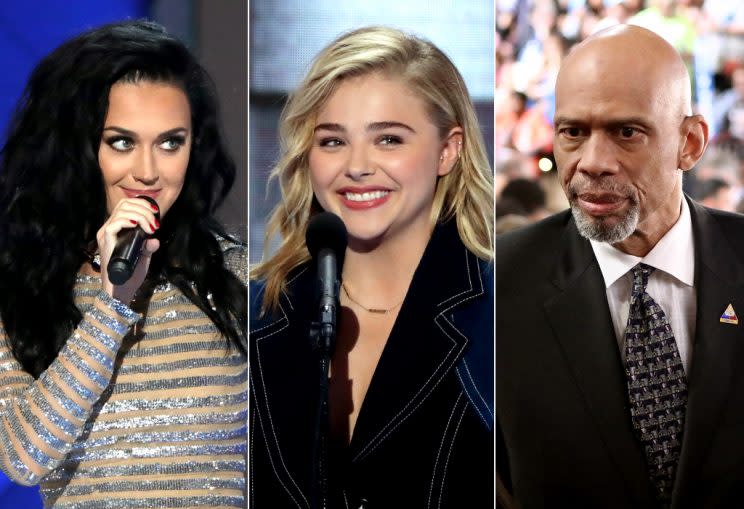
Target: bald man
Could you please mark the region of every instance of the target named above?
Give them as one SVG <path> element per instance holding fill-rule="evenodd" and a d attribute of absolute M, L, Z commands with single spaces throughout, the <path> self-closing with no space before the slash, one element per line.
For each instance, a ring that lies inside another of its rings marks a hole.
<path fill-rule="evenodd" d="M 680 56 L 664 40 L 643 28 L 620 25 L 596 34 L 576 47 L 565 60 L 557 79 L 554 150 L 560 180 L 572 208 L 533 225 L 497 238 L 496 268 L 497 312 L 497 460 L 500 476 L 521 507 L 674 508 L 741 507 L 744 503 L 744 326 L 736 313 L 744 313 L 744 217 L 704 208 L 682 194 L 682 176 L 700 160 L 709 139 L 706 120 L 692 112 L 689 77 Z"/>

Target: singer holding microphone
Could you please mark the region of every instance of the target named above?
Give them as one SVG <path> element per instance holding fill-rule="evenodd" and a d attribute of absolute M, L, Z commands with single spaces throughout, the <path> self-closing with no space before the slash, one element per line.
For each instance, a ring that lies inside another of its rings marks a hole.
<path fill-rule="evenodd" d="M 269 219 L 266 240 L 278 233 L 283 240 L 277 250 L 252 269 L 250 288 L 250 496 L 252 508 L 489 507 L 493 505 L 493 182 L 475 112 L 463 79 L 449 58 L 430 42 L 394 29 L 369 26 L 343 35 L 322 50 L 286 105 L 281 120 L 282 154 L 272 174 L 279 181 L 283 198 Z M 319 483 L 316 464 L 319 397 L 317 335 L 310 341 L 308 331 L 323 330 L 334 285 L 338 291 L 336 334 L 329 376 L 327 463 Z M 324 267 L 336 267 L 339 285 L 327 284 Z M 323 212 L 334 213 L 345 224 L 346 235 Z"/>
<path fill-rule="evenodd" d="M 99 27 L 67 41 L 40 62 L 31 75 L 9 130 L 0 162 L 0 469 L 15 482 L 27 485 L 40 484 L 45 507 L 93 508 L 106 507 L 245 507 L 247 374 L 246 339 L 246 248 L 227 234 L 213 215 L 233 183 L 235 168 L 220 134 L 217 101 L 211 79 L 184 45 L 153 22 L 133 21 Z"/>

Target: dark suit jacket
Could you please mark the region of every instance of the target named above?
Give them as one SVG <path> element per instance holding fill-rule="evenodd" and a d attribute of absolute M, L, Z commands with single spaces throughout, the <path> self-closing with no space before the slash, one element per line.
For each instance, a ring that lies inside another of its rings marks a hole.
<path fill-rule="evenodd" d="M 336 464 L 331 476 L 332 507 L 364 508 L 489 507 L 493 506 L 493 266 L 477 259 L 460 241 L 453 223 L 437 227 L 417 269 L 368 390 L 356 424 L 347 457 Z M 250 383 L 250 495 L 252 508 L 308 507 L 312 497 L 311 463 L 316 402 L 318 397 L 317 362 L 306 337 L 313 311 L 314 270 L 308 264 L 292 276 L 288 292 L 281 297 L 281 311 L 277 316 L 258 318 L 263 291 L 261 282 L 251 284 Z"/>
<path fill-rule="evenodd" d="M 648 480 L 643 452 L 632 431 L 623 368 L 610 315 L 602 275 L 589 242 L 580 237 L 569 212 L 563 212 L 523 230 L 497 238 L 497 417 L 499 433 L 497 452 L 499 471 L 509 480 L 522 507 L 598 507 L 637 508 L 654 507 L 652 488 Z M 744 216 L 706 209 L 690 201 L 696 255 L 695 282 L 697 297 L 697 321 L 688 383 L 689 393 L 682 449 L 673 496 L 672 508 L 744 507 Z M 739 325 L 720 323 L 719 318 L 730 303 L 742 319 Z"/>

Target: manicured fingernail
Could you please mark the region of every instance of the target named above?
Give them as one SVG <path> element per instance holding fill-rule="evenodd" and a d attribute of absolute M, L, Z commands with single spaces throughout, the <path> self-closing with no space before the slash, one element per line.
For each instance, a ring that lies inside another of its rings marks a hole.
<path fill-rule="evenodd" d="M 156 205 L 150 204 L 151 209 L 155 212 L 159 212 L 159 208 Z"/>
<path fill-rule="evenodd" d="M 160 227 L 160 223 L 158 219 L 156 217 L 155 220 L 155 225 L 158 229 Z"/>
<path fill-rule="evenodd" d="M 130 223 L 134 225 L 138 224 L 136 223 L 138 222 L 134 220 L 130 220 Z"/>
<path fill-rule="evenodd" d="M 151 224 L 149 225 L 152 231 L 154 232 L 156 228 Z"/>

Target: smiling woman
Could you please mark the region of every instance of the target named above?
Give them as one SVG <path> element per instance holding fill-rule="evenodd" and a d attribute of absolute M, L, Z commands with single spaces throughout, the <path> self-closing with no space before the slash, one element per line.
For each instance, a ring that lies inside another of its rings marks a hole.
<path fill-rule="evenodd" d="M 217 103 L 211 79 L 182 43 L 151 22 L 125 22 L 96 28 L 63 44 L 34 69 L 12 124 L 0 164 L 0 469 L 16 483 L 40 485 L 46 507 L 245 507 L 247 365 L 246 350 L 246 247 L 227 235 L 213 215 L 232 185 L 236 170 L 220 135 Z M 121 233 L 135 228 L 150 234 L 131 278 L 122 285 L 113 284 L 107 274 L 107 263 Z"/>
<path fill-rule="evenodd" d="M 313 144 L 309 152 L 309 172 L 314 195 L 323 209 L 337 214 L 344 222 L 349 233 L 349 246 L 354 251 L 370 250 L 384 241 L 389 244 L 399 238 L 407 238 L 406 242 L 424 246 L 431 234 L 431 207 L 438 177 L 449 174 L 459 154 L 463 136 L 462 127 L 454 126 L 442 137 L 437 127 L 431 120 L 424 101 L 414 94 L 404 80 L 375 73 L 346 79 L 319 111 Z"/>
<path fill-rule="evenodd" d="M 341 36 L 318 54 L 309 72 L 284 109 L 281 125 L 282 155 L 272 175 L 279 180 L 283 198 L 271 216 L 266 239 L 278 232 L 283 238 L 279 249 L 252 270 L 250 343 L 252 399 L 251 500 L 256 507 L 308 507 L 327 496 L 328 507 L 490 507 L 493 502 L 493 278 L 493 181 L 470 97 L 459 72 L 445 54 L 430 42 L 387 27 L 368 27 Z M 329 386 L 330 429 L 328 479 L 324 494 L 313 473 L 315 406 L 319 396 L 314 352 L 307 336 L 313 317 L 315 272 L 304 239 L 309 220 L 324 210 L 341 217 L 349 234 L 344 258 L 337 343 L 331 363 Z"/>
<path fill-rule="evenodd" d="M 192 140 L 191 131 L 191 114 L 188 99 L 181 88 L 167 83 L 144 82 L 118 82 L 111 87 L 108 109 L 103 128 L 103 141 L 100 145 L 98 157 L 105 186 L 108 210 L 112 210 L 122 200 L 135 198 L 142 195 L 149 196 L 157 201 L 161 217 L 166 214 L 181 193 L 188 164 Z"/>

